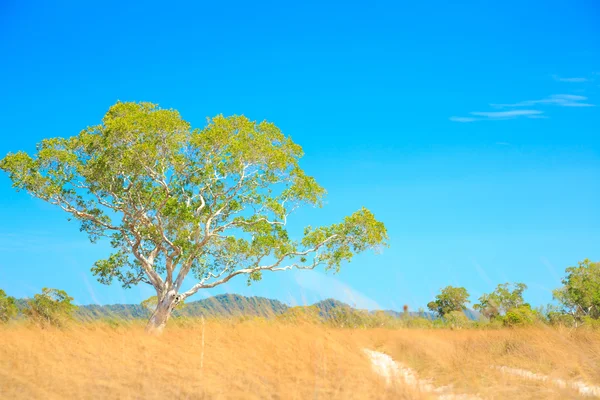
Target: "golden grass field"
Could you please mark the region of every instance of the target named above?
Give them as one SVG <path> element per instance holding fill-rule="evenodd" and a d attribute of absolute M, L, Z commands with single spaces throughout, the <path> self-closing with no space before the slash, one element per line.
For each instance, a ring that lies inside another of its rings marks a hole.
<path fill-rule="evenodd" d="M 54 328 L 43 329 L 24 323 L 14 323 L 0 328 L 0 399 L 63 399 L 67 398 L 154 399 L 414 399 L 437 398 L 435 394 L 422 392 L 400 380 L 388 385 L 373 369 L 365 348 L 386 353 L 436 386 L 451 385 L 454 395 L 468 394 L 491 399 L 559 399 L 580 397 L 577 391 L 502 373 L 491 366 L 509 366 L 564 379 L 600 385 L 600 331 L 545 328 L 487 330 L 335 329 L 320 324 L 296 323 L 259 319 L 246 320 L 214 319 L 205 322 L 204 346 L 202 342 L 202 325 L 200 321 L 171 321 L 162 336 L 148 336 L 139 322 L 115 326 L 104 323 L 80 323 L 61 330 Z"/>

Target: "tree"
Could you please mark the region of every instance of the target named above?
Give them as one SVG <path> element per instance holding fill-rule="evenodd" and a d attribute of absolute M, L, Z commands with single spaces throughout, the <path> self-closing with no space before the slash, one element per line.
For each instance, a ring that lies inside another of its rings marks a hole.
<path fill-rule="evenodd" d="M 63 326 L 72 316 L 72 314 L 78 307 L 72 304 L 73 298 L 69 296 L 65 291 L 57 289 L 47 288 L 43 288 L 41 294 L 34 295 L 34 298 L 28 301 L 28 308 L 23 312 L 34 321 L 44 325 Z"/>
<path fill-rule="evenodd" d="M 562 305 L 564 312 L 570 314 L 577 321 L 581 321 L 585 318 L 600 319 L 600 262 L 591 262 L 588 258 L 578 263 L 577 267 L 568 267 L 566 270 L 567 275 L 562 281 L 563 287 L 556 289 L 553 293 L 554 298 Z"/>
<path fill-rule="evenodd" d="M 434 301 L 430 302 L 427 306 L 430 310 L 438 314 L 438 316 L 442 317 L 454 311 L 462 311 L 466 309 L 466 304 L 469 303 L 469 295 L 467 291 L 464 287 L 457 287 L 447 286 L 441 290 L 441 293 L 437 295 Z"/>
<path fill-rule="evenodd" d="M 0 323 L 6 323 L 10 319 L 16 315 L 18 310 L 14 298 L 6 295 L 6 293 L 0 288 Z"/>
<path fill-rule="evenodd" d="M 34 157 L 22 152 L 7 155 L 0 163 L 0 168 L 9 174 L 14 186 L 59 207 L 81 223 L 81 230 L 87 232 L 92 242 L 107 237 L 114 251 L 108 258 L 95 263 L 91 271 L 102 283 L 109 284 L 116 278 L 126 288 L 143 282 L 154 287 L 158 300 L 148 325 L 148 331 L 161 331 L 175 306 L 202 289 L 213 288 L 239 275 L 247 276 L 249 282 L 260 280 L 263 272 L 323 267 L 327 270 L 338 271 L 342 262 L 351 260 L 354 254 L 387 245 L 386 228 L 365 207 L 332 226 L 306 227 L 301 240 L 293 240 L 286 229 L 287 217 L 301 205 L 321 206 L 326 191 L 298 166 L 303 150 L 272 123 L 251 121 L 243 116 L 209 118 L 206 128 L 194 129 L 174 110 L 162 109 L 151 103 L 118 103 L 110 108 L 100 124 L 86 128 L 74 137 L 42 140 Z M 191 274 L 196 283 L 184 290 L 184 281 Z"/>
<path fill-rule="evenodd" d="M 141 306 L 147 310 L 151 312 L 153 312 L 156 308 L 158 304 L 158 297 L 156 296 L 150 296 L 152 297 L 146 299 L 140 303 Z M 177 305 L 173 307 L 173 311 L 177 311 L 180 312 L 186 308 L 188 306 L 182 301 L 177 304 Z"/>
<path fill-rule="evenodd" d="M 479 304 L 474 304 L 473 308 L 481 312 L 481 314 L 490 319 L 493 319 L 506 314 L 509 310 L 523 306 L 525 303 L 523 297 L 523 293 L 528 287 L 522 283 L 509 284 L 511 283 L 499 284 L 493 293 L 482 295 L 479 299 Z"/>

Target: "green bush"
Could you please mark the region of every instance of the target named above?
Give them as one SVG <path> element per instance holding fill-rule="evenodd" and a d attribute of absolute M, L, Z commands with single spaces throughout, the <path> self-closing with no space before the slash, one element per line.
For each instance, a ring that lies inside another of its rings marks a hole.
<path fill-rule="evenodd" d="M 572 327 L 576 326 L 577 321 L 573 315 L 555 311 L 551 311 L 547 313 L 546 318 L 549 325 L 556 326 Z"/>
<path fill-rule="evenodd" d="M 586 328 L 596 329 L 600 329 L 600 319 L 593 318 L 588 316 L 582 318 L 582 326 Z"/>
<path fill-rule="evenodd" d="M 459 329 L 468 327 L 473 323 L 469 319 L 464 313 L 463 311 L 453 311 L 448 313 L 444 316 L 444 320 L 447 325 L 448 326 L 454 329 Z"/>
<path fill-rule="evenodd" d="M 538 313 L 528 305 L 522 305 L 522 306 L 513 308 L 507 311 L 505 315 L 500 318 L 505 326 L 509 327 L 531 325 L 539 321 Z"/>
<path fill-rule="evenodd" d="M 78 306 L 72 304 L 73 298 L 68 296 L 66 292 L 62 290 L 47 288 L 43 288 L 41 294 L 36 294 L 33 299 L 28 301 L 28 306 L 23 313 L 33 321 L 44 327 L 50 325 L 59 327 L 63 327 L 66 323 L 72 319 L 72 315 Z"/>

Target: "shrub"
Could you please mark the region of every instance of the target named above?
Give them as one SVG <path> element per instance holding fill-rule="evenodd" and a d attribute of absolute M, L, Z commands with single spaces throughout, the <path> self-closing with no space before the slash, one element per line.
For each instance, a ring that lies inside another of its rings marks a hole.
<path fill-rule="evenodd" d="M 507 311 L 505 315 L 501 317 L 504 325 L 509 327 L 529 325 L 533 324 L 539 320 L 537 312 L 528 305 L 522 305 L 522 306 L 513 308 Z"/>
<path fill-rule="evenodd" d="M 593 318 L 588 316 L 582 318 L 582 322 L 583 322 L 582 326 L 588 328 L 596 329 L 600 329 L 600 319 Z"/>
<path fill-rule="evenodd" d="M 454 329 L 458 328 L 458 329 L 467 327 L 471 325 L 471 321 L 468 318 L 463 311 L 452 311 L 444 316 L 444 319 L 447 325 Z"/>
<path fill-rule="evenodd" d="M 43 288 L 41 294 L 36 294 L 33 299 L 28 301 L 28 308 L 24 310 L 24 314 L 33 321 L 43 326 L 51 325 L 61 327 L 65 325 L 72 317 L 73 312 L 78 307 L 72 304 L 73 298 L 68 296 L 66 292 L 62 290 L 47 288 Z"/>
<path fill-rule="evenodd" d="M 574 327 L 577 322 L 574 316 L 570 314 L 566 314 L 562 312 L 555 311 L 551 311 L 546 314 L 547 320 L 549 324 L 553 326 L 557 326 Z"/>

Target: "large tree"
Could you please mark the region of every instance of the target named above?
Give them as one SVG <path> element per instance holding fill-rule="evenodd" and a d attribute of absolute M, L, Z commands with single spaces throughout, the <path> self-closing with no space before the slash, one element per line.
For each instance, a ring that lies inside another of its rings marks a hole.
<path fill-rule="evenodd" d="M 506 314 L 509 310 L 518 308 L 526 304 L 523 298 L 523 293 L 528 287 L 523 283 L 506 283 L 498 285 L 496 289 L 491 294 L 483 294 L 479 299 L 479 304 L 474 304 L 473 308 L 481 312 L 486 318 L 493 319 Z"/>
<path fill-rule="evenodd" d="M 585 318 L 600 319 L 600 262 L 592 262 L 588 258 L 578 263 L 578 266 L 573 266 L 566 269 L 567 276 L 562 281 L 564 286 L 558 289 L 553 292 L 554 298 L 560 302 L 565 312 L 573 316 L 578 323 Z"/>
<path fill-rule="evenodd" d="M 341 263 L 350 260 L 356 253 L 388 244 L 386 228 L 364 207 L 335 225 L 306 228 L 300 241 L 292 239 L 286 229 L 287 216 L 302 205 L 321 206 L 325 190 L 298 166 L 303 150 L 272 123 L 252 121 L 243 116 L 211 118 L 203 129 L 192 129 L 176 110 L 162 109 L 151 103 L 118 103 L 110 108 L 99 125 L 91 126 L 72 137 L 46 139 L 40 143 L 34 156 L 21 152 L 7 155 L 0 163 L 0 168 L 9 174 L 14 186 L 57 206 L 81 222 L 81 230 L 87 232 L 92 241 L 107 237 L 115 251 L 108 258 L 96 262 L 91 271 L 105 285 L 117 278 L 125 288 L 142 282 L 153 286 L 157 296 L 156 308 L 148 324 L 149 331 L 161 331 L 175 306 L 202 289 L 215 287 L 239 275 L 246 275 L 249 281 L 261 279 L 262 272 L 322 267 L 338 271 Z M 184 280 L 191 275 L 196 283 L 184 291 Z"/>
<path fill-rule="evenodd" d="M 428 303 L 427 307 L 432 311 L 436 313 L 439 317 L 443 317 L 453 312 L 457 311 L 461 312 L 466 310 L 466 304 L 469 303 L 469 295 L 467 291 L 464 287 L 459 287 L 447 286 L 441 290 L 440 294 L 436 295 L 435 301 Z"/>

